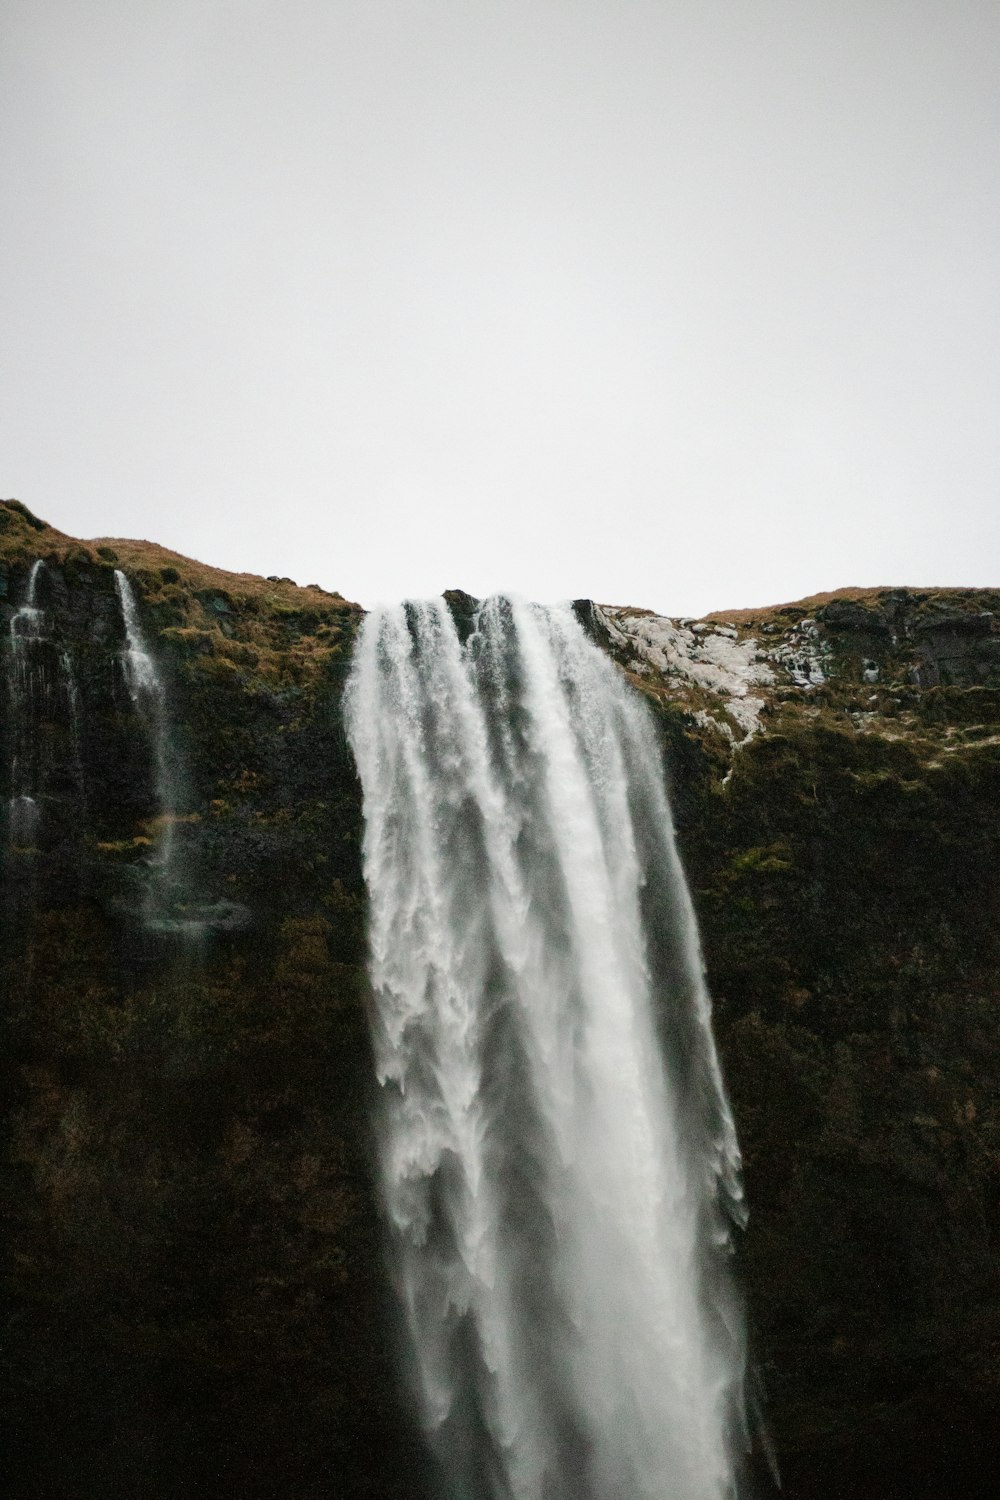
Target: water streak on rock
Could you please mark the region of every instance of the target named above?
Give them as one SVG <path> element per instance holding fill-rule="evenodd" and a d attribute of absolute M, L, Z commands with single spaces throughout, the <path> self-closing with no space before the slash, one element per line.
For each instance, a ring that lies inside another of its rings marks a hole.
<path fill-rule="evenodd" d="M 115 578 L 125 632 L 124 671 L 129 694 L 147 729 L 154 762 L 156 795 L 159 809 L 157 846 L 151 865 L 152 880 L 148 888 L 146 917 L 147 923 L 157 925 L 171 921 L 167 913 L 175 894 L 175 821 L 178 786 L 176 772 L 170 748 L 165 685 L 145 640 L 135 596 L 128 578 L 121 570 L 115 569 Z"/>
<path fill-rule="evenodd" d="M 42 829 L 43 797 L 64 778 L 74 784 L 78 805 L 84 805 L 79 696 L 70 653 L 57 644 L 51 615 L 38 604 L 39 585 L 45 570 L 44 560 L 38 558 L 31 567 L 24 602 L 10 620 L 9 690 L 11 762 L 8 841 L 13 849 L 32 850 Z M 64 746 L 67 730 L 69 738 L 69 757 Z"/>

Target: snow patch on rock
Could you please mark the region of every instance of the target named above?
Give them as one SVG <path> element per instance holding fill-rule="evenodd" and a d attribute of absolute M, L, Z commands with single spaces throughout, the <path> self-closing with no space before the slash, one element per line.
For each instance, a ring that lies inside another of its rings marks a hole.
<path fill-rule="evenodd" d="M 768 649 L 767 655 L 796 686 L 806 688 L 818 686 L 827 680 L 826 670 L 828 649 L 821 637 L 818 623 L 808 616 L 792 626 L 781 643 Z"/>
<path fill-rule="evenodd" d="M 655 669 L 665 678 L 690 682 L 719 696 L 729 714 L 743 731 L 742 744 L 758 730 L 764 699 L 750 692 L 753 686 L 773 683 L 776 677 L 752 638 L 739 641 L 735 627 L 704 622 L 692 625 L 651 614 L 640 614 L 608 606 L 595 606 L 596 616 L 616 645 L 632 659 L 637 670 Z M 735 738 L 729 725 L 702 711 L 698 719 L 711 723 L 731 738 Z"/>

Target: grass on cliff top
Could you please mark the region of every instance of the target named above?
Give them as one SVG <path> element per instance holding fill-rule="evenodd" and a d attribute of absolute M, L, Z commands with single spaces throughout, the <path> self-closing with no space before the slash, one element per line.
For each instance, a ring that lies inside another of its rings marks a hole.
<path fill-rule="evenodd" d="M 41 555 L 63 563 L 72 553 L 78 561 L 106 562 L 132 573 L 163 576 L 163 569 L 176 569 L 179 583 L 193 591 L 214 589 L 238 599 L 254 599 L 273 609 L 361 612 L 360 606 L 315 585 L 300 586 L 290 579 L 275 580 L 252 574 L 233 572 L 202 563 L 147 540 L 99 538 L 84 542 L 67 535 L 38 518 L 18 500 L 4 500 L 0 502 L 0 558 L 26 563 Z M 812 595 L 796 601 L 744 609 L 712 611 L 701 618 L 705 621 L 751 626 L 774 619 L 786 624 L 791 613 L 807 614 L 837 599 L 878 608 L 889 594 L 906 595 L 915 603 L 931 602 L 964 611 L 1000 608 L 1000 590 L 987 588 L 941 587 L 918 589 L 902 586 L 848 587 Z M 641 607 L 625 607 L 625 613 L 639 615 L 654 613 Z"/>
<path fill-rule="evenodd" d="M 36 517 L 18 500 L 0 500 L 0 556 L 12 561 L 30 561 L 40 556 L 60 563 L 68 560 L 102 562 L 117 566 L 130 573 L 163 575 L 163 569 L 175 569 L 180 584 L 192 590 L 215 590 L 239 599 L 254 599 L 299 610 L 338 610 L 359 612 L 361 607 L 316 585 L 300 586 L 290 579 L 271 580 L 254 574 L 230 572 L 198 561 L 146 540 L 103 538 L 82 541 L 65 534 Z"/>
<path fill-rule="evenodd" d="M 920 588 L 904 585 L 884 585 L 873 587 L 846 587 L 818 593 L 787 603 L 732 610 L 716 610 L 702 617 L 703 621 L 744 625 L 758 624 L 792 612 L 807 614 L 835 601 L 848 601 L 877 609 L 885 604 L 889 596 L 907 599 L 911 604 L 918 605 L 932 601 L 936 606 L 947 605 L 959 612 L 996 608 L 1000 602 L 1000 591 L 995 587 L 939 586 Z"/>

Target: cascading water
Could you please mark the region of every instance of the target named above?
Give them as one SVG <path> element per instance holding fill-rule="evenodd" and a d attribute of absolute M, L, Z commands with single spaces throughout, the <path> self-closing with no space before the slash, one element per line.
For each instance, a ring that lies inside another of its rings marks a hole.
<path fill-rule="evenodd" d="M 141 626 L 135 595 L 125 574 L 116 568 L 114 576 L 125 630 L 125 650 L 123 656 L 126 683 L 133 703 L 147 728 L 155 766 L 155 790 L 160 812 L 158 841 L 152 867 L 154 881 L 148 893 L 146 920 L 152 922 L 163 920 L 174 878 L 176 777 L 171 760 L 169 745 L 165 687 L 154 660 L 148 649 Z"/>
<path fill-rule="evenodd" d="M 115 569 L 115 578 L 125 632 L 124 671 L 130 697 L 146 728 L 154 764 L 155 795 L 159 810 L 157 842 L 145 890 L 143 921 L 148 931 L 181 939 L 188 962 L 200 958 L 202 942 L 213 932 L 236 930 L 245 926 L 251 917 L 247 909 L 229 900 L 207 900 L 198 889 L 197 868 L 192 869 L 192 841 L 178 840 L 177 828 L 193 821 L 179 811 L 187 799 L 187 780 L 182 759 L 171 742 L 166 686 L 144 636 L 135 595 L 125 573 Z"/>
<path fill-rule="evenodd" d="M 11 788 L 9 810 L 9 840 L 15 846 L 31 846 L 38 830 L 39 810 L 35 795 L 38 789 L 39 776 L 37 760 L 38 742 L 34 729 L 34 706 L 43 689 L 35 643 L 42 638 L 43 616 L 36 603 L 38 580 L 44 563 L 38 558 L 30 570 L 25 601 L 10 620 L 11 654 L 11 711 L 12 733 Z"/>
<path fill-rule="evenodd" d="M 494 598 L 479 607 L 464 645 L 443 600 L 377 610 L 363 624 L 348 689 L 348 730 L 363 786 L 376 1056 L 384 1091 L 383 1188 L 416 1385 L 447 1495 L 475 1500 L 717 1500 L 733 1494 L 744 1435 L 742 1315 L 730 1281 L 730 1220 L 743 1221 L 738 1148 L 719 1069 L 693 909 L 677 854 L 655 732 L 643 705 L 565 609 Z"/>
<path fill-rule="evenodd" d="M 38 603 L 39 585 L 46 566 L 40 558 L 30 568 L 25 601 L 10 620 L 10 715 L 11 767 L 8 836 L 11 847 L 29 848 L 35 843 L 41 823 L 40 794 L 61 780 L 70 782 L 82 808 L 84 796 L 80 731 L 79 695 L 69 652 L 56 646 L 49 617 Z M 69 757 L 58 741 L 68 728 L 70 745 Z"/>

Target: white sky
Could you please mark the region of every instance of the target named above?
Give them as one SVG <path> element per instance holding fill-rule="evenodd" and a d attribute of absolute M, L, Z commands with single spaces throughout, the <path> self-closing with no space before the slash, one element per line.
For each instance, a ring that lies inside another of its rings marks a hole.
<path fill-rule="evenodd" d="M 680 614 L 777 601 L 851 583 L 1000 583 L 1000 7 L 995 0 L 0 0 L 0 488 L 71 534 L 144 536 L 218 565 L 315 581 L 366 603 L 460 586 L 476 594 L 504 586 L 544 599 L 580 594 Z"/>

